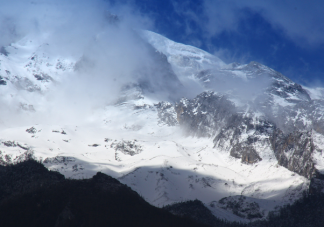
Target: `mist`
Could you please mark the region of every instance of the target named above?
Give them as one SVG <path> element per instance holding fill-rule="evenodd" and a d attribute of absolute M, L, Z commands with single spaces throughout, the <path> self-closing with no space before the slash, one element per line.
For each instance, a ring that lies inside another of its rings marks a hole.
<path fill-rule="evenodd" d="M 135 87 L 143 92 L 145 96 L 156 102 L 163 101 L 177 102 L 182 97 L 193 98 L 206 89 L 200 84 L 184 75 L 175 74 L 165 55 L 156 51 L 152 46 L 144 41 L 137 32 L 143 30 L 154 30 L 154 20 L 137 12 L 133 5 L 122 4 L 110 5 L 107 1 L 99 0 L 92 1 L 84 0 L 80 1 L 72 0 L 67 1 L 39 0 L 31 2 L 20 0 L 6 1 L 0 0 L 3 6 L 0 10 L 0 47 L 4 47 L 8 52 L 9 58 L 15 51 L 16 46 L 23 49 L 34 48 L 36 54 L 49 56 L 56 61 L 56 59 L 67 60 L 73 63 L 73 70 L 67 70 L 61 73 L 59 77 L 55 78 L 55 72 L 48 72 L 56 79 L 44 90 L 39 90 L 31 92 L 17 88 L 15 84 L 0 87 L 1 96 L 0 101 L 1 108 L 0 115 L 2 124 L 15 125 L 41 123 L 54 124 L 75 124 L 90 118 L 97 111 L 101 111 L 108 105 L 115 104 L 123 94 L 125 87 Z M 260 95 L 269 84 L 270 80 L 262 79 L 248 81 L 236 75 L 222 75 L 221 71 L 217 71 L 215 81 L 210 82 L 210 88 L 217 92 L 224 93 L 229 92 L 243 102 L 247 102 Z M 22 78 L 27 77 L 35 81 L 32 75 L 26 71 L 17 71 L 15 75 Z M 28 52 L 30 58 L 34 53 Z"/>
<path fill-rule="evenodd" d="M 61 0 L 57 1 L 46 0 L 29 2 L 21 0 L 7 1 L 1 1 L 0 18 L 0 47 L 4 47 L 8 51 L 15 51 L 13 47 L 17 44 L 27 49 L 31 45 L 43 45 L 48 55 L 59 59 L 68 59 L 74 62 L 74 70 L 65 72 L 45 91 L 28 92 L 14 88 L 14 92 L 7 87 L 2 89 L 0 103 L 2 107 L 0 112 L 2 123 L 7 124 L 13 123 L 17 124 L 47 123 L 72 123 L 86 118 L 95 111 L 115 102 L 119 97 L 124 87 L 137 85 L 150 97 L 165 100 L 174 100 L 181 96 L 179 89 L 183 86 L 171 69 L 164 55 L 159 54 L 148 44 L 141 39 L 136 31 L 144 29 L 151 29 L 153 22 L 148 18 L 137 13 L 128 5 L 111 5 L 105 1 L 98 0 L 92 1 Z M 20 72 L 19 77 L 29 77 L 25 72 Z M 26 107 L 30 106 L 30 111 L 26 111 Z"/>

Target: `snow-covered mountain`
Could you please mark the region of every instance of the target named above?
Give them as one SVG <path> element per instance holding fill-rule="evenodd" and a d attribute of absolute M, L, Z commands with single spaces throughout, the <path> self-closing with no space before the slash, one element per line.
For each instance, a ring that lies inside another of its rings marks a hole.
<path fill-rule="evenodd" d="M 209 69 L 214 68 L 220 68 L 226 65 L 222 60 L 215 56 L 209 53 L 195 47 L 174 42 L 172 40 L 168 39 L 163 36 L 153 32 L 149 31 L 143 31 L 139 34 L 146 40 L 157 50 L 162 53 L 168 58 L 168 62 L 172 65 L 174 71 L 180 76 L 182 76 L 178 74 L 187 74 L 187 76 L 192 76 L 200 71 Z"/>
<path fill-rule="evenodd" d="M 117 178 L 139 193 L 150 203 L 158 207 L 188 200 L 199 199 L 218 217 L 233 221 L 248 221 L 266 217 L 268 212 L 286 204 L 294 202 L 308 189 L 313 193 L 323 190 L 324 158 L 322 151 L 324 147 L 324 100 L 319 89 L 305 88 L 277 72 L 257 62 L 242 65 L 235 63 L 227 65 L 217 57 L 195 47 L 176 43 L 156 33 L 145 31 L 133 34 L 137 49 L 144 49 L 148 57 L 138 57 L 138 62 L 127 60 L 127 53 L 121 57 L 127 62 L 117 70 L 111 66 L 116 65 L 114 52 L 108 52 L 110 62 L 103 61 L 103 66 L 96 62 L 97 50 L 91 49 L 79 56 L 69 56 L 52 51 L 51 44 L 40 38 L 27 37 L 4 48 L 0 55 L 0 91 L 1 95 L 0 160 L 2 164 L 12 163 L 32 157 L 43 162 L 48 169 L 55 170 L 70 178 L 88 178 L 100 171 Z M 100 42 L 99 34 L 93 43 Z M 106 63 L 111 67 L 103 68 Z M 102 71 L 108 76 L 103 78 Z M 133 68 L 130 72 L 124 68 Z"/>

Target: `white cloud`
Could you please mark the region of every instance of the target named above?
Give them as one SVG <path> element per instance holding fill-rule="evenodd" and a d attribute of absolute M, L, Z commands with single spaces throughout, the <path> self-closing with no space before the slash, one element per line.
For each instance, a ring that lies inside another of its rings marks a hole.
<path fill-rule="evenodd" d="M 209 21 L 206 25 L 201 24 L 205 29 L 206 33 L 211 36 L 216 35 L 225 30 L 236 31 L 239 21 L 245 18 L 244 9 L 248 9 L 258 13 L 266 19 L 273 27 L 273 28 L 282 30 L 289 38 L 299 45 L 304 46 L 304 45 L 315 46 L 324 44 L 324 15 L 322 11 L 324 7 L 324 2 L 319 0 L 310 1 L 296 0 L 290 0 L 282 1 L 278 0 L 270 1 L 248 0 L 249 1 L 231 0 L 224 1 L 222 0 L 205 0 L 204 5 L 205 13 L 209 19 Z"/>
<path fill-rule="evenodd" d="M 102 108 L 108 103 L 113 101 L 117 98 L 121 88 L 126 84 L 134 83 L 145 77 L 146 82 L 158 86 L 164 83 L 164 70 L 154 58 L 154 51 L 136 34 L 135 29 L 151 28 L 152 20 L 133 11 L 130 5 L 117 5 L 113 7 L 101 0 L 67 0 L 39 0 L 31 2 L 22 0 L 5 1 L 0 0 L 0 19 L 1 23 L 0 32 L 1 47 L 28 37 L 28 41 L 38 39 L 39 44 L 48 43 L 47 50 L 51 56 L 77 60 L 79 69 L 66 75 L 64 79 L 57 85 L 53 91 L 43 95 L 20 92 L 16 93 L 16 103 L 8 102 L 1 97 L 0 103 L 7 106 L 11 111 L 6 111 L 7 107 L 0 110 L 1 116 L 4 120 L 4 115 L 13 122 L 17 119 L 29 121 L 30 113 L 23 117 L 21 111 L 15 111 L 19 106 L 19 100 L 25 100 L 29 104 L 35 104 L 36 113 L 32 114 L 39 120 L 43 119 L 47 121 L 54 116 L 61 121 L 64 117 L 67 122 L 76 118 L 80 119 L 98 107 Z M 112 16 L 107 10 L 118 15 L 118 22 L 111 23 Z"/>

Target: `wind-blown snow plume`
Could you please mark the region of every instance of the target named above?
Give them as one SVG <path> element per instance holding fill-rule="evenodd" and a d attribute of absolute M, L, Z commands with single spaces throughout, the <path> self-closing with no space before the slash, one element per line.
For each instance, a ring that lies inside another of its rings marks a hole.
<path fill-rule="evenodd" d="M 17 88 L 15 94 L 9 95 L 7 90 L 1 89 L 3 94 L 0 102 L 3 107 L 1 111 L 2 119 L 14 119 L 14 112 L 19 114 L 18 118 L 22 119 L 19 113 L 21 109 L 13 111 L 10 106 L 14 102 L 29 106 L 38 113 L 30 114 L 40 121 L 48 116 L 62 116 L 59 118 L 73 119 L 77 117 L 85 117 L 87 112 L 91 112 L 95 108 L 116 101 L 122 88 L 126 86 L 138 86 L 153 97 L 159 97 L 165 99 L 175 99 L 170 91 L 176 92 L 181 85 L 169 66 L 164 55 L 155 52 L 153 48 L 139 37 L 136 30 L 150 28 L 151 21 L 133 11 L 126 5 L 113 7 L 106 2 L 101 0 L 91 1 L 84 0 L 54 1 L 49 0 L 28 2 L 19 0 L 12 1 L 1 1 L 0 18 L 0 46 L 3 52 L 2 56 L 9 54 L 9 59 L 15 61 L 21 68 L 28 67 L 24 65 L 27 58 L 32 61 L 34 68 L 30 69 L 10 72 L 12 77 L 18 78 L 19 82 L 12 83 L 16 89 L 23 79 L 32 85 L 34 79 L 43 80 L 44 70 L 39 69 L 39 65 L 35 66 L 36 60 L 42 57 L 47 63 L 46 67 L 50 68 L 50 61 L 70 61 L 70 70 L 59 71 L 60 76 L 55 76 L 62 67 L 56 64 L 56 70 L 47 73 L 46 77 L 54 80 L 53 85 L 46 86 L 46 92 L 36 87 L 30 93 Z M 17 56 L 11 56 L 22 49 L 24 53 Z M 43 93 L 42 100 L 34 92 Z M 28 55 L 25 60 L 21 60 L 23 54 Z M 6 76 L 4 68 L 0 75 Z M 61 110 L 64 110 L 64 117 Z M 22 115 L 29 115 L 24 112 Z M 110 12 L 118 14 L 117 16 Z"/>

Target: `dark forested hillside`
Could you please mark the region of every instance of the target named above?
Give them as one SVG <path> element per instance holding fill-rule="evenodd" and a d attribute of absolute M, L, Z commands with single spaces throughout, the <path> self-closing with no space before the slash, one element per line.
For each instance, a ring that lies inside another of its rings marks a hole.
<path fill-rule="evenodd" d="M 246 226 L 246 225 L 235 222 L 230 222 L 218 219 L 211 212 L 202 202 L 198 200 L 193 200 L 195 201 L 188 201 L 165 206 L 164 209 L 167 210 L 173 214 L 183 217 L 186 217 L 194 220 L 200 223 L 207 224 L 205 225 L 216 227 L 242 227 Z"/>
<path fill-rule="evenodd" d="M 93 178 L 84 180 L 68 180 L 58 173 L 49 171 L 39 163 L 33 160 L 29 160 L 21 163 L 0 168 L 0 227 L 13 226 L 43 226 L 56 226 L 54 227 L 66 226 L 131 226 L 204 226 L 193 221 L 175 216 L 164 210 L 151 206 L 145 201 L 135 192 L 115 179 L 102 173 L 97 173 Z"/>
<path fill-rule="evenodd" d="M 251 227 L 324 227 L 324 194 L 320 194 L 310 195 L 306 195 L 301 199 L 293 204 L 294 205 L 289 205 L 284 207 L 276 214 L 270 213 L 267 221 L 258 222 L 251 224 Z"/>
<path fill-rule="evenodd" d="M 322 227 L 324 222 L 324 194 L 306 195 L 294 204 L 285 207 L 276 213 L 270 213 L 267 221 L 261 221 L 247 224 L 231 223 L 220 220 L 213 216 L 209 210 L 199 201 L 189 201 L 172 205 L 160 209 L 149 204 L 130 188 L 111 177 L 99 172 L 92 179 L 77 180 L 65 179 L 63 175 L 56 172 L 48 171 L 42 164 L 32 160 L 28 160 L 14 165 L 0 166 L 0 227 L 13 226 L 53 226 L 57 227 L 66 226 L 187 226 L 206 226 L 229 227 L 242 226 L 249 227 Z"/>

